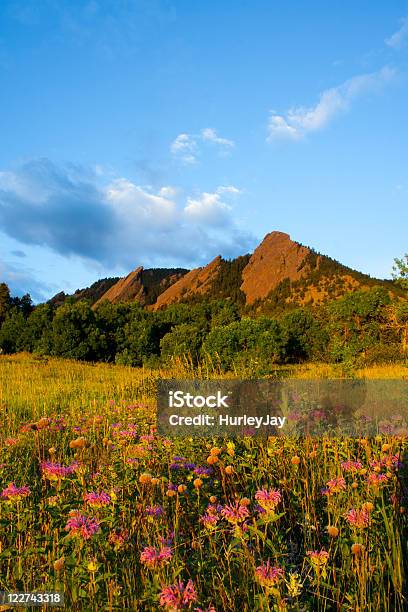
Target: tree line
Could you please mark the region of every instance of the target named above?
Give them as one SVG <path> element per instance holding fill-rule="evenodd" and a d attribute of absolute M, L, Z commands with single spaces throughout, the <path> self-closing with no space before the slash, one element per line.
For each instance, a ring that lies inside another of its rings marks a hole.
<path fill-rule="evenodd" d="M 46 303 L 34 307 L 28 295 L 18 298 L 11 297 L 6 284 L 0 285 L 0 348 L 3 353 L 27 351 L 41 355 L 55 356 L 95 362 L 100 361 L 135 366 L 145 365 L 154 366 L 163 364 L 173 357 L 187 356 L 196 363 L 209 358 L 224 370 L 253 364 L 258 373 L 266 373 L 277 364 L 319 361 L 365 364 L 401 360 L 408 357 L 408 301 L 392 295 L 386 288 L 378 287 L 353 292 L 320 306 L 295 308 L 278 316 L 250 316 L 242 313 L 238 304 L 230 299 L 217 299 L 191 304 L 175 304 L 154 312 L 135 302 L 114 304 L 103 302 L 94 309 L 87 300 L 78 301 L 68 299 L 59 307 Z"/>

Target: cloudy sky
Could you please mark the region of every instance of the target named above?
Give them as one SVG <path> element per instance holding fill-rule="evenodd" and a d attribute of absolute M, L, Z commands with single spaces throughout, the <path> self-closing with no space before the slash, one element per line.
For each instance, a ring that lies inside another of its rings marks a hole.
<path fill-rule="evenodd" d="M 286 231 L 295 239 L 373 276 L 389 277 L 394 258 L 408 251 L 408 1 L 331 3 L 314 0 L 222 0 L 0 0 L 0 280 L 7 281 L 15 295 L 29 291 L 38 302 L 61 290 L 72 291 L 105 276 L 122 275 L 139 266 L 200 266 L 219 254 L 229 258 L 251 250 L 269 230 Z"/>

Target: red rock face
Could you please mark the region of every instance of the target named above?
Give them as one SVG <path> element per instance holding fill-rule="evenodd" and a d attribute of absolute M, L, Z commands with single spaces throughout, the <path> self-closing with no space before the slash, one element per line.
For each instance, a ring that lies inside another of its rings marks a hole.
<path fill-rule="evenodd" d="M 305 274 L 306 270 L 298 270 L 301 264 L 306 256 L 310 253 L 309 249 L 291 240 L 288 234 L 274 231 L 268 234 L 254 252 L 242 274 L 243 281 L 241 287 L 246 296 L 246 303 L 251 304 L 258 299 L 263 299 L 283 280 L 287 278 L 293 281 L 298 280 Z"/>
<path fill-rule="evenodd" d="M 103 301 L 107 300 L 112 303 L 125 302 L 136 300 L 138 296 L 140 296 L 143 290 L 142 279 L 142 275 L 143 267 L 139 267 L 124 278 L 121 279 L 114 285 L 93 305 L 96 306 Z"/>
<path fill-rule="evenodd" d="M 197 294 L 204 296 L 211 287 L 211 283 L 216 277 L 220 267 L 221 260 L 221 256 L 218 256 L 207 265 L 207 266 L 191 270 L 161 294 L 157 298 L 154 308 L 156 310 L 173 303 L 193 296 Z"/>

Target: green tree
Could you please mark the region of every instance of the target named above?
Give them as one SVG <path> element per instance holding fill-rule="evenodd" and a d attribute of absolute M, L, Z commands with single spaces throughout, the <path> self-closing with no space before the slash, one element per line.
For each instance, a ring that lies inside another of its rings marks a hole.
<path fill-rule="evenodd" d="M 65 303 L 56 310 L 52 323 L 51 340 L 51 351 L 53 355 L 82 360 L 102 360 L 106 352 L 106 340 L 103 334 L 97 327 L 96 322 L 95 315 L 89 303 L 85 301 L 80 301 L 76 303 Z"/>
<path fill-rule="evenodd" d="M 23 350 L 23 338 L 26 325 L 26 321 L 21 311 L 16 308 L 12 308 L 8 313 L 0 329 L 0 347 L 4 353 L 14 353 Z"/>
<path fill-rule="evenodd" d="M 395 265 L 394 263 L 393 269 L 392 276 L 399 285 L 404 289 L 408 289 L 408 254 L 406 254 L 401 258 L 394 258 Z"/>
<path fill-rule="evenodd" d="M 161 352 L 162 357 L 165 359 L 172 357 L 181 357 L 187 355 L 192 359 L 194 363 L 197 363 L 203 339 L 203 331 L 196 325 L 192 323 L 183 323 L 176 326 L 169 332 L 164 335 L 160 342 Z"/>
<path fill-rule="evenodd" d="M 6 283 L 0 283 L 0 326 L 4 320 L 11 306 L 11 301 L 10 292 L 8 287 Z"/>

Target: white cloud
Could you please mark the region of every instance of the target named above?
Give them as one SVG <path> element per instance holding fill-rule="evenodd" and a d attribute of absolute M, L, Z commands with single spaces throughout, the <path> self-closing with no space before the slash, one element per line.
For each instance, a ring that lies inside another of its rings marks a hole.
<path fill-rule="evenodd" d="M 219 254 L 229 257 L 246 252 L 255 242 L 252 236 L 238 227 L 229 200 L 241 192 L 233 185 L 220 186 L 212 192 L 204 191 L 197 196 L 183 196 L 183 192 L 166 185 L 156 190 L 138 185 L 126 177 L 111 179 L 78 167 L 57 166 L 47 159 L 32 161 L 14 170 L 0 173 L 0 232 L 17 241 L 16 247 L 27 245 L 46 248 L 66 258 L 77 257 L 88 265 L 101 264 L 105 270 L 131 269 L 137 265 L 153 266 L 162 265 L 199 265 Z"/>
<path fill-rule="evenodd" d="M 186 163 L 195 163 L 197 154 L 197 144 L 195 138 L 185 133 L 180 133 L 172 143 L 170 147 L 171 153 Z"/>
<path fill-rule="evenodd" d="M 385 40 L 385 43 L 389 46 L 395 49 L 398 49 L 404 46 L 405 42 L 408 37 L 408 17 L 404 17 L 401 21 L 401 28 L 397 31 L 390 37 Z"/>
<path fill-rule="evenodd" d="M 296 140 L 303 138 L 308 133 L 322 129 L 338 114 L 349 109 L 353 100 L 359 96 L 369 92 L 374 91 L 393 79 L 396 73 L 394 69 L 387 66 L 376 72 L 356 76 L 333 88 L 325 90 L 320 96 L 318 103 L 312 107 L 297 107 L 289 109 L 286 114 L 280 115 L 272 111 L 267 125 L 267 141 L 272 141 L 281 138 Z"/>
<path fill-rule="evenodd" d="M 191 164 L 196 163 L 200 152 L 200 145 L 209 143 L 217 146 L 220 153 L 224 153 L 234 147 L 235 145 L 234 141 L 220 137 L 214 128 L 203 128 L 199 134 L 180 133 L 170 145 L 170 152 L 177 158 L 186 163 Z"/>
<path fill-rule="evenodd" d="M 205 128 L 201 130 L 201 136 L 204 141 L 212 142 L 223 147 L 234 147 L 235 145 L 234 141 L 224 138 L 219 137 L 215 129 L 213 128 Z"/>
<path fill-rule="evenodd" d="M 159 195 L 165 198 L 174 198 L 178 195 L 179 191 L 178 189 L 172 186 L 163 186 L 159 191 Z"/>

